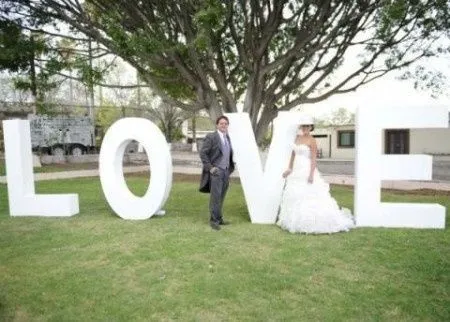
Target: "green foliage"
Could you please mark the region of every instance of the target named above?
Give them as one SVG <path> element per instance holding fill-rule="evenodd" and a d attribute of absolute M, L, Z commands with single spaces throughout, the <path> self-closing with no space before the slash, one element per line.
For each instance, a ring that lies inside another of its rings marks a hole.
<path fill-rule="evenodd" d="M 73 60 L 72 66 L 75 70 L 76 68 L 78 78 L 80 79 L 82 83 L 87 85 L 88 86 L 94 85 L 95 84 L 101 81 L 103 76 L 100 70 L 98 69 L 91 68 L 88 61 L 83 57 L 75 57 Z"/>
<path fill-rule="evenodd" d="M 101 126 L 105 131 L 116 121 L 121 117 L 121 112 L 120 108 L 113 105 L 107 105 L 103 101 L 99 108 L 96 109 L 96 124 L 97 126 Z"/>
<path fill-rule="evenodd" d="M 213 131 L 217 128 L 216 127 L 213 121 L 208 117 L 200 116 L 196 116 L 196 130 L 199 131 Z M 188 123 L 188 129 L 191 130 L 192 130 L 192 118 L 189 118 Z"/>
<path fill-rule="evenodd" d="M 38 109 L 38 111 L 40 108 L 42 113 L 46 110 L 42 108 L 46 105 L 45 100 L 45 96 L 47 92 L 57 87 L 57 83 L 51 80 L 51 75 L 46 72 L 39 72 L 34 79 L 29 76 L 20 76 L 13 78 L 15 88 L 24 91 L 31 91 L 36 90 L 36 102 Z"/>
<path fill-rule="evenodd" d="M 20 26 L 11 21 L 0 20 L 0 70 L 9 70 L 15 72 L 26 70 L 29 68 L 30 61 L 35 54 L 39 54 L 44 52 L 45 46 L 42 38 L 36 37 L 32 39 L 24 34 L 23 34 Z"/>
<path fill-rule="evenodd" d="M 189 116 L 189 114 L 182 110 L 169 104 L 161 103 L 153 107 L 148 110 L 150 117 L 159 127 L 164 134 L 168 143 L 173 142 L 181 139 L 183 136 L 181 129 L 182 124 Z"/>
<path fill-rule="evenodd" d="M 342 107 L 335 110 L 327 115 L 326 115 L 316 122 L 316 125 L 327 126 L 355 125 L 355 114 L 349 111 L 348 109 Z"/>
<path fill-rule="evenodd" d="M 5 2 L 17 4 L 25 21 L 29 17 L 50 19 L 54 17 L 71 25 L 73 29 L 87 34 L 136 67 L 143 79 L 168 101 L 187 110 L 204 109 L 214 117 L 225 112 L 237 112 L 237 102 L 243 101 L 244 112 L 249 112 L 258 142 L 265 135 L 268 126 L 279 110 L 289 110 L 303 104 L 319 102 L 333 95 L 347 93 L 394 70 L 404 69 L 422 58 L 450 53 L 447 44 L 450 27 L 450 2 L 443 0 L 324 1 L 240 1 L 200 0 L 161 1 L 89 0 L 80 5 L 76 0 L 34 2 L 20 0 Z M 355 50 L 361 51 L 356 60 L 347 65 L 345 57 Z M 80 73 L 87 79 L 94 79 L 93 71 Z M 419 75 L 417 80 L 431 87 L 436 83 L 424 81 Z M 413 72 L 404 77 L 416 77 Z M 343 74 L 336 75 L 341 69 Z"/>
<path fill-rule="evenodd" d="M 224 5 L 220 1 L 216 0 L 207 0 L 202 3 L 200 9 L 195 13 L 193 21 L 193 25 L 197 31 L 197 34 L 193 43 L 194 47 L 198 50 L 203 52 L 208 50 L 208 48 L 211 48 L 211 38 L 214 37 L 214 33 L 218 31 L 224 27 L 226 10 Z"/>
<path fill-rule="evenodd" d="M 104 101 L 103 103 L 102 101 L 100 107 L 95 109 L 95 122 L 96 127 L 99 131 L 100 136 L 96 140 L 97 147 L 101 144 L 104 135 L 109 127 L 116 121 L 122 117 L 122 113 L 120 108 Z"/>
<path fill-rule="evenodd" d="M 105 64 L 91 68 L 89 62 L 85 55 L 80 55 L 76 50 L 77 42 L 66 39 L 56 42 L 54 37 L 47 36 L 42 33 L 31 33 L 21 26 L 19 20 L 14 20 L 12 15 L 0 18 L 0 70 L 7 70 L 16 74 L 14 82 L 16 88 L 23 91 L 30 91 L 34 97 L 37 109 L 37 113 L 47 114 L 52 112 L 52 107 L 46 101 L 46 94 L 59 86 L 61 79 L 56 80 L 55 76 L 64 71 L 70 71 L 74 70 L 80 81 L 88 86 L 91 86 L 101 81 L 105 75 Z M 43 22 L 39 19 L 34 22 L 41 28 Z M 49 22 L 47 17 L 45 22 Z"/>
<path fill-rule="evenodd" d="M 45 38 L 40 35 L 28 35 L 24 33 L 22 28 L 12 21 L 4 20 L 0 20 L 0 70 L 6 70 L 20 74 L 14 80 L 15 87 L 20 90 L 27 91 L 31 91 L 35 98 L 37 107 L 40 112 L 51 111 L 44 103 L 44 97 L 46 92 L 56 87 L 56 84 L 50 80 L 51 76 L 60 70 L 56 61 L 51 59 L 47 62 L 48 70 L 37 69 L 35 66 L 37 57 L 48 53 L 48 48 Z"/>
<path fill-rule="evenodd" d="M 158 126 L 164 134 L 166 138 L 167 142 L 175 142 L 179 141 L 184 138 L 181 127 L 179 126 L 174 128 L 170 128 L 165 124 L 161 122 L 159 122 Z"/>
<path fill-rule="evenodd" d="M 133 33 L 123 26 L 129 23 L 125 19 L 129 19 L 118 12 L 112 10 L 105 14 L 105 12 L 87 1 L 86 3 L 91 13 L 110 37 L 112 41 L 113 50 L 123 57 L 127 57 L 132 58 L 144 63 L 146 72 L 141 75 L 144 80 L 150 75 L 152 75 L 152 79 L 158 87 L 170 96 L 182 100 L 191 99 L 195 97 L 192 86 L 184 82 L 179 70 L 171 64 L 161 63 L 160 59 L 151 59 L 158 57 L 168 51 L 176 51 L 182 60 L 187 59 L 187 50 L 186 45 L 167 39 L 165 33 L 151 33 L 151 38 L 146 28 L 133 28 Z"/>

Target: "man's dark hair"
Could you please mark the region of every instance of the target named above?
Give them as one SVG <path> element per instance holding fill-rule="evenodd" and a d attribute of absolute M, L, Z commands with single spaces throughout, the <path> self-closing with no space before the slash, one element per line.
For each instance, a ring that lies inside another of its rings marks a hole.
<path fill-rule="evenodd" d="M 227 121 L 228 124 L 229 122 L 229 121 L 228 117 L 224 116 L 224 115 L 221 116 L 216 119 L 216 125 L 223 119 Z"/>

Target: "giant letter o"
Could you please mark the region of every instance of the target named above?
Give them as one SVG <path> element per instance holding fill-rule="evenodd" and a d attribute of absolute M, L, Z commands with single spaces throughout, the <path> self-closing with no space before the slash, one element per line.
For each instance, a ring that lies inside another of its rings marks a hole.
<path fill-rule="evenodd" d="M 161 209 L 168 197 L 172 182 L 172 164 L 170 150 L 164 136 L 158 127 L 152 122 L 146 119 L 140 118 L 124 118 L 113 124 L 108 130 L 103 140 L 99 158 L 99 171 L 102 188 L 105 196 L 109 204 L 116 214 L 125 219 L 131 219 L 136 220 L 147 219 Z M 144 148 L 149 159 L 151 175 L 149 186 L 144 196 L 139 197 L 131 193 L 126 183 L 123 173 L 123 158 L 126 146 L 133 140 L 138 141 Z"/>

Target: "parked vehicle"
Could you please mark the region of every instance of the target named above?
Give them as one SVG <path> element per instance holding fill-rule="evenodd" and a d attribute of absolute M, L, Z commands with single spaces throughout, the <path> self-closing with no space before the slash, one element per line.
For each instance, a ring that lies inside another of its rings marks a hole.
<path fill-rule="evenodd" d="M 95 130 L 92 121 L 89 117 L 61 116 L 30 116 L 31 141 L 33 150 L 43 153 L 49 153 L 53 155 L 61 155 L 69 154 L 77 156 L 89 152 L 95 148 Z"/>

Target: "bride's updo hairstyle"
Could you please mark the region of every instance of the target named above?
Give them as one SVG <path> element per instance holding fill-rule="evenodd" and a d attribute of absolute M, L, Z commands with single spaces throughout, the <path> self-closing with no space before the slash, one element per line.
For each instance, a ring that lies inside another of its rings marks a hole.
<path fill-rule="evenodd" d="M 313 131 L 315 127 L 314 128 L 314 124 L 302 124 L 302 126 L 305 125 L 309 125 L 310 127 L 310 132 L 312 132 Z"/>
<path fill-rule="evenodd" d="M 308 115 L 302 115 L 301 119 L 299 121 L 299 126 L 310 126 L 310 131 L 311 133 L 314 129 L 314 122 L 312 117 Z"/>

